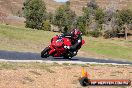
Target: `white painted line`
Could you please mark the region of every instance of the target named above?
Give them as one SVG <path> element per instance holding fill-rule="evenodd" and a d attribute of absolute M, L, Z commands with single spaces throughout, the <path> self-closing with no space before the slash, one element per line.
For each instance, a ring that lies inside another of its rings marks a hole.
<path fill-rule="evenodd" d="M 26 63 L 30 62 L 34 62 L 45 63 L 55 63 L 62 64 L 66 63 L 73 64 L 95 64 L 108 65 L 131 65 L 129 64 L 125 64 L 111 63 L 103 63 L 93 62 L 89 62 L 75 61 L 56 61 L 42 60 L 10 60 L 0 59 L 0 62 L 28 62 Z"/>

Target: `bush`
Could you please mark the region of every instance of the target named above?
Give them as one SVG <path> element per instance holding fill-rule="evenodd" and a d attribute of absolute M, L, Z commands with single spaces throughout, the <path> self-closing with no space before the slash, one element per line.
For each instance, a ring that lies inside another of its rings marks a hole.
<path fill-rule="evenodd" d="M 92 31 L 91 32 L 90 30 L 89 35 L 93 37 L 98 37 L 102 36 L 102 33 L 100 31 L 96 30 Z"/>
<path fill-rule="evenodd" d="M 131 24 L 132 22 L 132 10 L 122 10 L 118 11 L 116 16 L 118 20 L 117 19 L 118 24 L 122 25 L 126 24 L 124 23 Z"/>
<path fill-rule="evenodd" d="M 117 35 L 117 31 L 111 30 L 107 30 L 106 32 L 105 30 L 103 37 L 107 39 L 110 38 L 118 36 Z"/>
<path fill-rule="evenodd" d="M 42 27 L 43 25 L 42 30 L 49 31 L 51 30 L 51 25 L 49 21 L 50 20 L 45 20 L 47 21 L 43 21 L 43 23 Z"/>
<path fill-rule="evenodd" d="M 84 35 L 88 34 L 86 32 L 86 26 L 85 19 L 83 17 L 79 17 L 77 20 L 77 26 L 81 31 Z"/>

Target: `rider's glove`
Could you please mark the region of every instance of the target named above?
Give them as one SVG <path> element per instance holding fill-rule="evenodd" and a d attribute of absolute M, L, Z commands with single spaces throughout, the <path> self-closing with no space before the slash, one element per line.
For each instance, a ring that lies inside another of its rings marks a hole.
<path fill-rule="evenodd" d="M 64 46 L 65 49 L 70 49 L 70 46 Z"/>

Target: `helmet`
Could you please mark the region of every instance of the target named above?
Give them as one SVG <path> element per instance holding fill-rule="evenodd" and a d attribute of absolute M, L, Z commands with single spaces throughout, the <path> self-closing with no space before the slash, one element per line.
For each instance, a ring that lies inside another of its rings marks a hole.
<path fill-rule="evenodd" d="M 74 35 L 73 36 L 75 39 L 79 37 L 80 36 L 82 36 L 82 32 L 78 29 L 75 29 L 70 33 Z"/>

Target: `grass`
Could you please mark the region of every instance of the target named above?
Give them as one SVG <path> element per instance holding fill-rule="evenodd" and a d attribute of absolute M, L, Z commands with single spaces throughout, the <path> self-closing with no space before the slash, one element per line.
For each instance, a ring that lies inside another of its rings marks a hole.
<path fill-rule="evenodd" d="M 35 62 L 29 63 L 22 63 L 8 62 L 0 62 L 0 70 L 7 69 L 7 70 L 11 70 L 24 69 L 30 69 L 28 68 L 33 69 L 39 69 L 44 70 L 50 73 L 54 73 L 56 72 L 52 70 L 51 67 L 59 66 L 60 65 L 53 64 L 39 63 Z M 30 72 L 38 75 L 42 75 L 41 74 L 31 71 Z"/>
<path fill-rule="evenodd" d="M 108 40 L 100 38 L 96 39 L 97 38 L 85 38 L 87 41 L 85 45 L 82 49 L 83 50 L 87 52 L 92 52 L 98 54 L 105 55 L 103 56 L 108 56 L 110 58 L 114 58 L 119 59 L 130 60 L 131 62 L 132 58 L 132 43 L 129 41 L 122 40 L 124 41 L 114 40 L 108 39 Z"/>
<path fill-rule="evenodd" d="M 0 25 L 0 49 L 5 50 L 23 51 L 34 51 L 38 52 L 38 50 L 39 52 L 38 47 L 42 46 L 41 48 L 41 50 L 43 46 L 47 46 L 49 43 L 51 38 L 57 34 L 57 33 L 48 32 L 40 30 L 39 31 L 37 30 L 22 28 L 13 27 L 13 26 Z"/>
<path fill-rule="evenodd" d="M 17 64 L 15 63 L 16 64 L 6 63 L 2 63 L 1 61 L 0 66 L 0 70 L 5 69 L 9 69 L 16 70 L 17 68 Z"/>
<path fill-rule="evenodd" d="M 49 32 L 47 31 L 37 30 L 26 28 L 20 28 L 12 26 L 6 25 L 0 25 L 0 49 L 3 50 L 23 51 L 26 52 L 41 52 L 42 49 L 50 44 L 50 39 L 58 33 Z M 97 55 L 101 55 L 106 57 L 108 58 L 124 60 L 132 61 L 132 41 L 118 40 L 106 39 L 100 38 L 84 37 L 84 38 L 86 42 L 84 46 L 83 46 L 81 50 L 86 52 L 88 54 L 92 53 Z"/>
<path fill-rule="evenodd" d="M 50 73 L 57 73 L 51 68 L 56 67 L 65 67 L 62 69 L 64 69 L 70 70 L 71 68 L 71 66 L 88 67 L 92 67 L 101 66 L 116 67 L 115 66 L 111 65 L 95 64 L 84 64 L 86 65 L 80 64 L 68 64 L 66 63 L 62 64 L 50 63 L 52 64 L 46 63 L 32 62 L 25 63 L 23 62 L 0 62 L 0 70 L 5 70 L 3 69 L 7 70 L 11 70 L 24 69 L 39 69 L 44 70 Z M 32 71 L 32 70 L 29 72 L 37 75 L 41 75 L 42 74 L 35 72 L 37 71 Z M 117 72 L 113 72 L 116 73 L 122 73 L 118 71 L 115 71 Z M 122 68 L 124 67 L 122 66 L 118 66 Z M 130 73 L 132 73 L 131 70 Z"/>
<path fill-rule="evenodd" d="M 53 35 L 54 37 L 55 33 L 50 32 L 46 32 L 41 30 L 38 30 L 40 31 L 32 29 L 31 31 L 31 29 L 21 28 L 16 27 L 12 26 L 0 25 L 0 35 L 1 37 L 5 37 L 10 39 L 13 40 L 11 39 L 22 40 L 26 40 L 30 41 L 28 40 L 38 42 L 42 42 L 46 41 L 46 43 L 48 39 L 49 41 L 49 38 L 53 37 L 50 35 Z"/>

